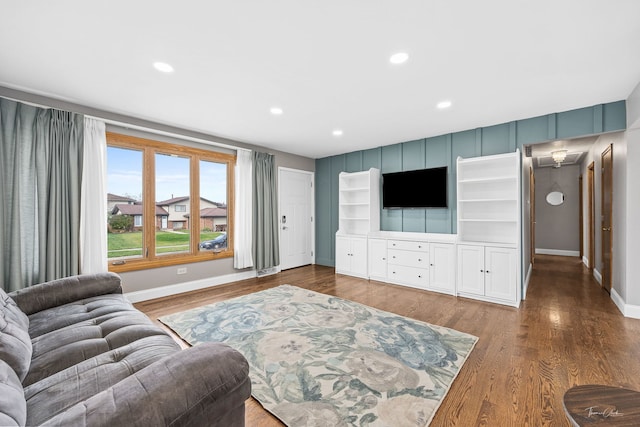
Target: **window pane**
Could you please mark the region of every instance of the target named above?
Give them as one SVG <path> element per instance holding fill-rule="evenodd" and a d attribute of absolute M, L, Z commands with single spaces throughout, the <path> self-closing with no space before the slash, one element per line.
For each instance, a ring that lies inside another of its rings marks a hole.
<path fill-rule="evenodd" d="M 209 250 L 218 251 L 227 248 L 227 168 L 226 164 L 207 161 L 200 161 L 200 193 L 201 197 L 200 204 L 200 250 Z"/>
<path fill-rule="evenodd" d="M 156 255 L 190 252 L 190 171 L 189 158 L 174 155 L 156 154 L 155 159 L 156 181 L 156 216 L 155 220 L 156 236 Z M 175 208 L 183 205 L 184 210 Z"/>
<path fill-rule="evenodd" d="M 143 162 L 143 152 L 136 150 L 108 146 L 107 151 L 107 170 L 108 236 L 108 259 L 115 260 L 122 258 L 137 258 L 143 256 L 143 182 L 142 178 Z"/>

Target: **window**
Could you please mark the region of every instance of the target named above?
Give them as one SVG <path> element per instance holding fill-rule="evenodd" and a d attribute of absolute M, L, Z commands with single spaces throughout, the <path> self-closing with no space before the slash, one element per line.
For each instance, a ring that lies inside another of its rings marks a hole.
<path fill-rule="evenodd" d="M 119 272 L 216 259 L 233 256 L 232 236 L 228 234 L 232 231 L 233 205 L 228 198 L 232 193 L 235 159 L 233 155 L 107 132 L 107 193 L 131 199 L 131 203 L 116 204 L 109 214 L 108 258 L 111 271 Z"/>

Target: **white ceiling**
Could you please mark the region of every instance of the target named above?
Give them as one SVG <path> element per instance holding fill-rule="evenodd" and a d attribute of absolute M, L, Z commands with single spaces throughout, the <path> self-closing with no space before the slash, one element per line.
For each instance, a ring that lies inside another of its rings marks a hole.
<path fill-rule="evenodd" d="M 315 158 L 485 126 L 627 98 L 640 79 L 640 0 L 551 0 L 415 0 L 411 1 L 331 0 L 172 1 L 162 0 L 91 2 L 78 0 L 3 2 L 0 30 L 0 85 L 114 112 Z M 170 74 L 160 74 L 151 66 L 154 61 L 169 62 L 176 70 Z M 387 59 L 400 50 L 411 56 L 404 65 L 391 65 Z M 451 108 L 439 111 L 435 105 L 444 99 L 454 102 Z M 279 105 L 285 113 L 274 117 L 268 110 Z M 332 130 L 340 128 L 345 134 L 334 138 Z"/>

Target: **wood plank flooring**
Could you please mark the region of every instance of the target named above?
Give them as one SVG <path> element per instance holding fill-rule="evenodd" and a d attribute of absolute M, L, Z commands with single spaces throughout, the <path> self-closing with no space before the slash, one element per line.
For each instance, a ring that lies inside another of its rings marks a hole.
<path fill-rule="evenodd" d="M 477 335 L 480 339 L 431 422 L 433 426 L 570 426 L 563 409 L 562 400 L 564 392 L 574 385 L 597 384 L 617 386 L 640 391 L 640 320 L 624 318 L 605 291 L 593 279 L 578 258 L 539 256 L 530 281 L 527 297 L 519 309 L 334 274 L 334 269 L 320 266 L 310 266 L 289 270 L 276 275 L 242 281 L 170 297 L 139 303 L 135 305 L 155 321 L 160 316 L 258 291 L 286 283 L 347 299 L 401 315 Z M 283 425 L 251 398 L 247 403 L 246 425 L 264 427 Z"/>

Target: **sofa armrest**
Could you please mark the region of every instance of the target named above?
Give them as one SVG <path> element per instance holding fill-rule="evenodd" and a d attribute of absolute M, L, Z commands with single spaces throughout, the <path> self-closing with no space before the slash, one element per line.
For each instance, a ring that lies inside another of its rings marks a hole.
<path fill-rule="evenodd" d="M 250 396 L 251 384 L 248 376 L 249 368 L 246 359 L 237 351 L 222 343 L 204 343 L 165 357 L 121 381 L 110 388 L 75 405 L 47 421 L 42 425 L 66 426 L 70 425 L 103 426 L 125 425 L 130 426 L 219 426 L 244 426 L 244 402 Z"/>
<path fill-rule="evenodd" d="M 16 303 L 20 309 L 28 315 L 53 307 L 96 296 L 115 293 L 122 293 L 121 280 L 117 274 L 113 273 L 99 273 L 90 275 L 78 275 L 50 281 L 38 284 L 16 291 L 10 293 L 9 295 Z"/>

